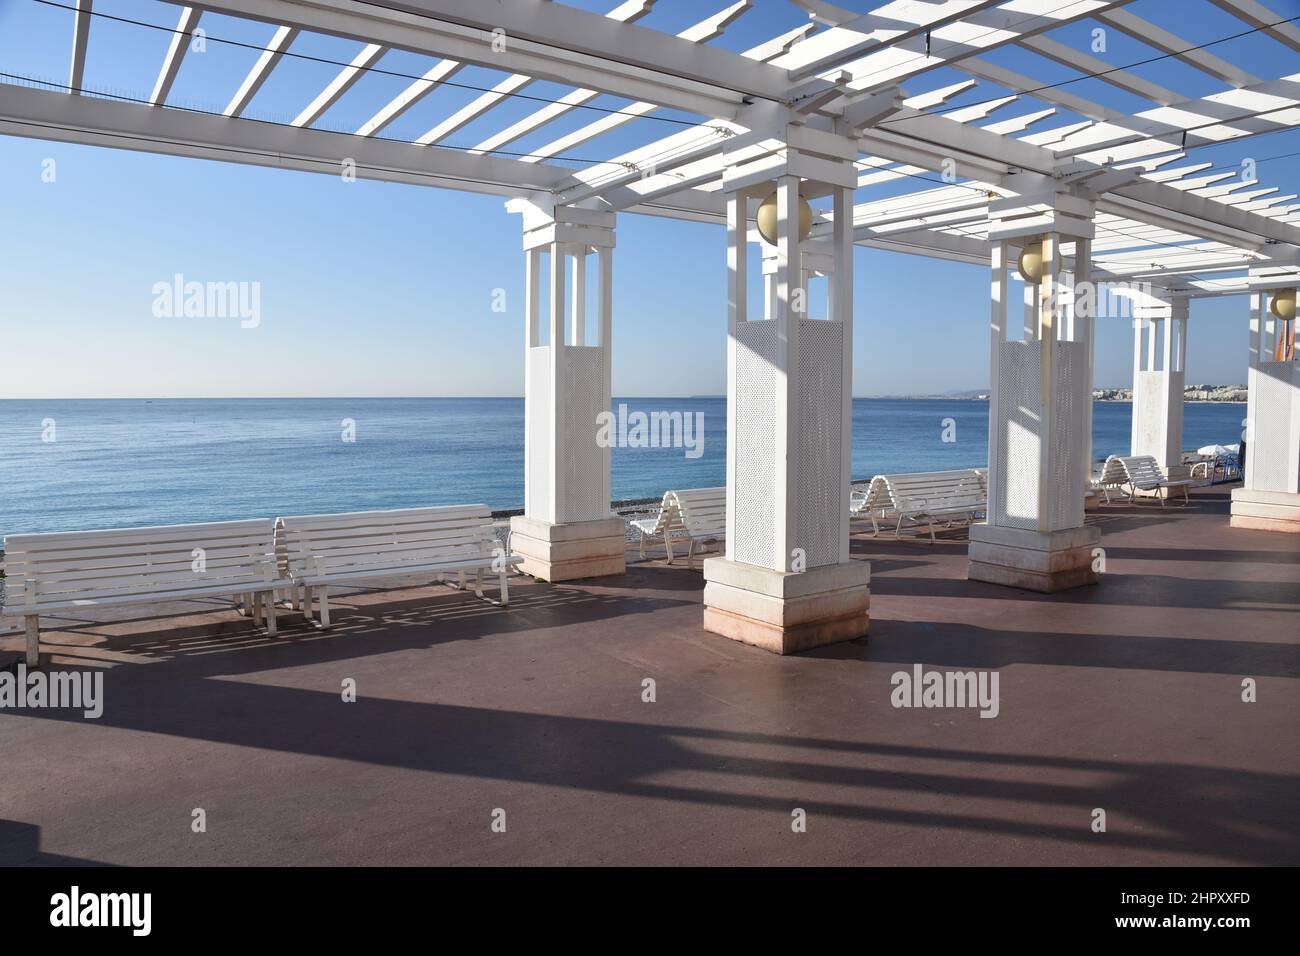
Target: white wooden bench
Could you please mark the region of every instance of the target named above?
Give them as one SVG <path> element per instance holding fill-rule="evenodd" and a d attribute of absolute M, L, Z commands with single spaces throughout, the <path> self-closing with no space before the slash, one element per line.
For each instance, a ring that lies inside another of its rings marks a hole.
<path fill-rule="evenodd" d="M 685 535 L 689 540 L 687 555 L 688 563 L 692 558 L 696 545 L 724 539 L 726 526 L 726 487 L 718 487 L 670 491 L 665 494 L 656 517 L 631 521 L 632 526 L 640 531 L 640 557 L 645 558 L 646 543 L 658 537 L 663 539 L 667 555 L 667 563 L 672 564 L 675 557 L 671 540 L 674 535 Z"/>
<path fill-rule="evenodd" d="M 1137 503 L 1139 491 L 1148 492 L 1159 500 L 1162 508 L 1164 508 L 1172 490 L 1181 489 L 1183 494 L 1183 508 L 1190 503 L 1188 488 L 1196 482 L 1190 479 L 1167 479 L 1153 456 L 1131 456 L 1118 459 L 1123 465 L 1132 500 Z"/>
<path fill-rule="evenodd" d="M 961 469 L 946 471 L 878 476 L 888 493 L 888 504 L 880 497 L 880 512 L 887 517 L 898 516 L 894 534 L 901 535 L 904 525 L 928 528 L 931 542 L 935 542 L 936 521 L 951 527 L 957 522 L 970 522 L 987 512 L 987 477 L 984 469 Z M 877 518 L 873 512 L 872 521 L 878 533 Z"/>
<path fill-rule="evenodd" d="M 161 602 L 213 595 L 248 596 L 254 618 L 264 618 L 269 635 L 277 633 L 273 593 L 277 582 L 273 522 L 270 518 L 198 524 L 6 536 L 5 543 L 5 604 L 1 614 L 25 617 L 28 663 L 34 666 L 39 663 L 39 615 L 92 606 Z"/>
<path fill-rule="evenodd" d="M 522 557 L 507 555 L 495 533 L 491 513 L 486 504 L 283 517 L 276 520 L 276 547 L 285 581 L 302 595 L 296 602 L 308 619 L 312 618 L 314 597 L 319 603 L 319 626 L 329 629 L 328 587 L 334 584 L 376 578 L 427 574 L 440 582 L 447 573 L 456 572 L 460 589 L 466 586 L 465 572 L 475 571 L 475 594 L 482 598 L 484 570 L 498 574 L 501 607 L 509 604 L 507 573 L 510 567 L 522 562 Z"/>

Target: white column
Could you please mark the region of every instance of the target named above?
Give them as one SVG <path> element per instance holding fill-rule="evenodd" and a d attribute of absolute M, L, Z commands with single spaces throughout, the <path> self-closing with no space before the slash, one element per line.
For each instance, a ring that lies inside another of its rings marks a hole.
<path fill-rule="evenodd" d="M 611 412 L 612 253 L 614 242 L 614 213 L 563 207 L 547 211 L 525 201 L 512 200 L 506 207 L 523 214 L 526 288 L 525 449 L 525 515 L 511 518 L 511 548 L 525 559 L 519 569 L 542 579 L 554 581 L 621 573 L 626 564 L 623 520 L 611 516 L 610 439 L 617 429 L 600 428 Z M 586 259 L 594 252 L 598 260 L 599 342 L 589 342 L 586 330 Z M 549 256 L 548 341 L 542 344 L 539 286 L 543 255 Z"/>
<path fill-rule="evenodd" d="M 987 520 L 970 527 L 968 578 L 1038 591 L 1054 591 L 1095 582 L 1094 550 L 1100 536 L 1096 528 L 1084 524 L 1084 501 L 1091 456 L 1088 428 L 1091 399 L 1092 316 L 1070 313 L 1079 284 L 1090 276 L 1091 203 L 1067 194 L 1046 194 L 990 203 L 992 258 L 990 337 L 990 410 Z M 1007 340 L 1007 270 L 1017 262 L 1022 246 L 1034 242 L 1043 244 L 1043 272 L 1040 282 L 1027 284 L 1026 302 L 1032 303 L 1033 320 L 1027 320 L 1025 341 Z M 1074 269 L 1067 271 L 1062 246 L 1075 243 Z M 1055 225 L 1043 233 L 1044 219 Z"/>
<path fill-rule="evenodd" d="M 725 555 L 705 560 L 704 625 L 706 630 L 783 654 L 865 635 L 868 626 L 869 564 L 849 558 L 848 508 L 851 443 L 851 345 L 853 256 L 852 193 L 857 177 L 849 157 L 858 155 L 855 141 L 824 141 L 832 153 L 807 162 L 800 151 L 789 147 L 774 170 L 770 156 L 729 169 L 724 180 L 728 205 L 728 401 L 727 538 Z M 746 275 L 750 204 L 776 194 L 776 242 L 764 250 L 765 297 L 771 305 L 750 319 Z M 799 234 L 801 193 L 831 197 L 830 222 L 818 227 L 819 237 L 802 240 Z M 826 317 L 809 315 L 808 279 L 825 275 L 829 291 Z"/>
<path fill-rule="evenodd" d="M 1070 279 L 1074 292 L 1070 299 L 1071 318 L 1070 327 L 1070 339 L 1081 344 L 1086 352 L 1086 374 L 1084 414 L 1082 429 L 1083 446 L 1080 464 L 1083 475 L 1086 505 L 1087 493 L 1094 469 L 1093 426 L 1093 402 L 1095 350 L 1095 318 L 1097 295 L 1093 283 L 1091 258 L 1092 239 L 1075 237 L 1075 267 Z"/>
<path fill-rule="evenodd" d="M 1154 457 L 1163 472 L 1171 478 L 1187 478 L 1190 469 L 1181 463 L 1185 377 L 1183 363 L 1188 302 L 1186 298 L 1175 298 L 1164 295 L 1141 293 L 1134 300 L 1135 323 L 1148 322 L 1148 351 L 1144 362 L 1140 353 L 1140 327 L 1135 345 L 1135 363 L 1130 454 Z M 1175 336 L 1180 339 L 1175 348 Z"/>
<path fill-rule="evenodd" d="M 1269 308 L 1273 296 L 1294 286 L 1295 281 L 1260 269 L 1251 271 L 1251 286 L 1256 290 L 1251 297 L 1247 422 L 1242 439 L 1246 442 L 1246 463 L 1243 487 L 1232 491 L 1231 522 L 1232 527 L 1300 533 L 1300 363 L 1292 359 L 1278 360 L 1277 343 L 1290 333 L 1287 324 L 1273 317 Z"/>

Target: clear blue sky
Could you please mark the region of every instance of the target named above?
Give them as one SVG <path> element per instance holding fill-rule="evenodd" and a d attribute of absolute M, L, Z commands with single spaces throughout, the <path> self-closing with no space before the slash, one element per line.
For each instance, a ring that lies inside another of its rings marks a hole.
<path fill-rule="evenodd" d="M 498 198 L 168 157 L 0 137 L 0 277 L 5 325 L 0 397 L 404 395 L 517 395 L 522 393 L 522 262 L 519 221 Z M 623 214 L 615 257 L 614 390 L 623 395 L 719 394 L 725 391 L 725 260 L 722 228 Z M 859 248 L 856 261 L 854 394 L 934 393 L 987 386 L 988 273 L 984 268 Z M 0 0 L 0 71 L 67 82 L 72 13 L 31 0 Z M 147 98 L 169 37 L 161 32 L 97 18 L 92 23 L 86 87 Z M 1188 382 L 1244 382 L 1247 350 L 1247 302 L 1238 296 L 1193 304 L 1188 359 Z M 259 282 L 262 324 L 243 330 L 235 320 L 154 318 L 152 287 L 178 273 L 195 280 Z M 257 55 L 210 40 L 206 54 L 187 56 L 169 102 L 220 111 Z M 1194 151 L 1188 159 L 1232 167 L 1253 156 L 1262 184 L 1300 193 L 1300 130 Z M 287 58 L 254 100 L 249 115 L 283 121 L 295 115 L 337 73 L 337 67 Z M 1130 9 L 1196 44 L 1241 32 L 1248 27 L 1202 0 L 1138 0 Z M 803 15 L 785 0 L 759 0 L 717 44 L 740 51 L 803 21 Z M 325 128 L 353 130 L 409 81 L 368 75 L 316 124 Z M 1264 36 L 1254 35 L 1210 48 L 1265 79 L 1298 71 L 1300 56 Z M 1124 386 L 1131 378 L 1131 328 L 1115 319 L 1099 328 L 1096 382 Z M 449 87 L 432 94 L 383 135 L 414 138 L 479 93 Z M 1192 98 L 1218 91 L 1221 84 L 1192 69 L 1165 60 L 1132 70 Z M 675 32 L 726 4 L 721 0 L 661 0 L 644 24 Z M 635 122 L 630 130 L 583 145 L 580 158 L 600 160 L 679 128 Z M 95 11 L 173 27 L 177 8 L 154 0 L 96 0 Z M 451 137 L 454 145 L 471 145 L 542 104 L 515 100 Z M 1054 83 L 1072 72 L 1021 51 L 1005 49 L 986 59 Z M 206 14 L 209 36 L 265 44 L 273 28 Z M 1125 112 L 1145 108 L 1140 101 L 1093 78 L 1067 88 Z M 293 51 L 349 60 L 359 45 L 334 38 L 303 36 Z M 1111 29 L 1105 61 L 1123 67 L 1154 52 Z M 594 118 L 578 111 L 511 147 L 526 152 Z M 403 73 L 423 73 L 431 59 L 390 52 L 380 66 Z M 906 85 L 913 94 L 952 83 L 957 73 L 937 70 Z M 1093 22 L 1084 21 L 1052 34 L 1087 51 Z M 491 86 L 501 74 L 469 68 L 455 78 L 461 84 Z M 985 122 L 1034 111 L 1042 104 L 1024 97 Z M 983 82 L 951 104 L 985 99 L 1005 91 Z M 568 92 L 563 86 L 538 82 L 526 92 L 548 98 Z M 1300 13 L 1296 0 L 1269 0 L 1281 18 Z M 492 312 L 492 290 L 507 289 L 507 312 Z M 57 161 L 57 182 L 41 182 L 45 159 Z M 841 0 L 841 5 L 866 11 L 873 0 Z M 578 5 L 601 11 L 616 4 L 586 0 Z M 617 108 L 626 102 L 602 96 L 596 104 Z M 1063 110 L 1045 126 L 1078 118 Z M 897 192 L 929 187 L 909 179 Z M 890 194 L 863 189 L 859 201 Z"/>

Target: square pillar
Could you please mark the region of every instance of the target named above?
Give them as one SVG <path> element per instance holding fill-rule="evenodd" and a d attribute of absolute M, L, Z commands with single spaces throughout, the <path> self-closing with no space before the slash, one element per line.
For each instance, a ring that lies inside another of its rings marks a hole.
<path fill-rule="evenodd" d="M 1191 469 L 1182 463 L 1185 374 L 1184 370 L 1187 320 L 1189 311 L 1187 298 L 1159 297 L 1150 293 L 1136 292 L 1134 299 L 1134 369 L 1131 438 L 1131 454 L 1153 456 L 1165 475 L 1172 479 L 1188 478 Z M 1149 346 L 1143 350 L 1144 337 Z"/>
<path fill-rule="evenodd" d="M 1294 320 L 1284 322 L 1275 316 L 1270 307 L 1277 293 L 1295 288 L 1296 276 L 1271 275 L 1262 269 L 1251 271 L 1250 364 L 1248 375 L 1248 403 L 1245 433 L 1246 462 L 1243 486 L 1232 491 L 1230 526 L 1300 534 L 1300 364 L 1294 358 Z"/>
<path fill-rule="evenodd" d="M 1048 593 L 1097 582 L 1094 552 L 1101 538 L 1098 529 L 1084 524 L 1085 498 L 1092 446 L 1086 430 L 1091 402 L 1092 307 L 1073 309 L 1071 302 L 1094 303 L 1095 295 L 1074 295 L 1075 287 L 1091 281 L 1092 203 L 1067 193 L 1050 193 L 1010 198 L 990 203 L 992 255 L 988 504 L 986 521 L 970 526 L 968 579 Z M 1009 271 L 1025 246 L 1041 243 L 1042 269 L 1038 282 L 1026 282 L 1027 315 L 1023 341 L 1008 340 Z M 1072 273 L 1067 269 L 1066 246 L 1075 258 Z"/>
<path fill-rule="evenodd" d="M 598 417 L 611 408 L 612 257 L 615 214 L 560 206 L 546 212 L 525 201 L 511 200 L 506 208 L 523 213 L 526 284 L 525 325 L 525 515 L 511 518 L 510 550 L 524 559 L 519 569 L 543 581 L 560 581 L 623 573 L 625 569 L 625 523 L 611 512 L 611 448 L 598 442 Z M 593 260 L 598 273 L 599 342 L 589 342 L 586 327 L 586 270 Z M 543 338 L 540 281 L 545 268 L 549 286 L 546 342 Z"/>
<path fill-rule="evenodd" d="M 852 196 L 857 181 L 855 139 L 792 126 L 784 132 L 785 152 L 731 165 L 723 177 L 728 206 L 728 356 L 727 533 L 725 555 L 705 560 L 704 629 L 784 655 L 867 634 L 870 564 L 850 559 L 848 510 L 850 465 L 853 241 Z M 775 195 L 775 242 L 769 243 L 764 316 L 749 318 L 746 258 L 749 250 L 751 208 Z M 802 200 L 832 195 L 833 220 L 816 239 L 799 235 Z M 810 316 L 808 282 L 824 278 L 828 284 L 828 315 Z"/>

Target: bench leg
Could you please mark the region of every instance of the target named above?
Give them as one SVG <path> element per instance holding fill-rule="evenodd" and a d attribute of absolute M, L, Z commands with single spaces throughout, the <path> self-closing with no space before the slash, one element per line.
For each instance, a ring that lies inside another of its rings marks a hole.
<path fill-rule="evenodd" d="M 291 596 L 292 598 L 291 609 L 297 611 L 301 611 L 303 607 L 303 593 L 306 587 L 291 587 Z"/>
<path fill-rule="evenodd" d="M 322 585 L 318 589 L 317 596 L 319 600 L 320 616 L 320 626 L 323 630 L 331 628 L 328 603 L 328 586 Z"/>
<path fill-rule="evenodd" d="M 26 649 L 25 662 L 28 667 L 38 667 L 40 662 L 39 647 L 39 615 L 25 615 L 24 619 L 26 636 Z"/>
<path fill-rule="evenodd" d="M 475 571 L 475 595 L 480 598 L 483 598 L 483 569 L 478 567 Z"/>
<path fill-rule="evenodd" d="M 673 564 L 674 556 L 672 545 L 672 535 L 671 528 L 664 530 L 664 536 L 667 559 L 667 564 Z"/>
<path fill-rule="evenodd" d="M 464 590 L 467 584 L 464 570 L 458 570 L 458 584 L 456 585 L 459 590 Z"/>
<path fill-rule="evenodd" d="M 302 590 L 303 599 L 301 609 L 304 616 L 305 620 L 310 621 L 313 613 L 312 608 L 312 601 L 313 589 L 309 586 L 303 585 Z"/>
<path fill-rule="evenodd" d="M 274 591 L 267 592 L 264 608 L 265 625 L 268 636 L 273 637 L 277 635 L 277 612 Z"/>
<path fill-rule="evenodd" d="M 641 559 L 644 560 L 646 556 L 646 533 L 644 529 L 640 529 L 640 535 L 639 554 Z"/>
<path fill-rule="evenodd" d="M 255 592 L 250 597 L 251 616 L 255 626 L 260 623 L 262 616 L 262 597 L 260 592 Z"/>
<path fill-rule="evenodd" d="M 508 568 L 502 568 L 499 573 L 499 580 L 500 602 L 502 607 L 508 606 L 509 601 L 508 586 Z"/>

